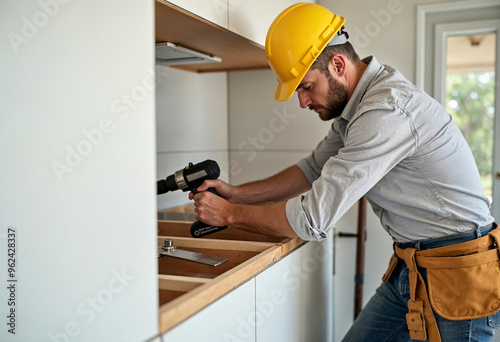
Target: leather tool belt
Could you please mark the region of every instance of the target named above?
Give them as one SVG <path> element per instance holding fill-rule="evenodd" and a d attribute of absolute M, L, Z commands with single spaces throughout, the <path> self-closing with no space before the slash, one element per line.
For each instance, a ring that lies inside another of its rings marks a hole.
<path fill-rule="evenodd" d="M 440 342 L 441 338 L 432 309 L 443 318 L 450 320 L 461 320 L 472 319 L 489 316 L 500 310 L 500 234 L 498 223 L 493 223 L 495 228 L 486 235 L 473 240 L 457 244 L 420 251 L 414 248 L 401 249 L 395 244 L 394 253 L 390 261 L 389 268 L 382 279 L 384 282 L 388 280 L 397 264 L 398 258 L 404 260 L 409 271 L 410 297 L 406 319 L 411 339 L 425 341 L 428 335 L 430 342 Z M 420 272 L 419 268 L 427 268 L 427 286 Z"/>

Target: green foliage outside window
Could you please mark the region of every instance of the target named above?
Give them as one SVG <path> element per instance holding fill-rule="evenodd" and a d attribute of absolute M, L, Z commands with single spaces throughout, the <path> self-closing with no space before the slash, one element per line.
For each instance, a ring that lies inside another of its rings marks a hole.
<path fill-rule="evenodd" d="M 492 194 L 493 143 L 495 106 L 495 72 L 479 72 L 465 74 L 453 73 L 447 74 L 446 83 L 446 108 L 460 128 L 464 136 L 468 142 L 476 161 L 480 173 L 485 195 L 491 198 Z"/>

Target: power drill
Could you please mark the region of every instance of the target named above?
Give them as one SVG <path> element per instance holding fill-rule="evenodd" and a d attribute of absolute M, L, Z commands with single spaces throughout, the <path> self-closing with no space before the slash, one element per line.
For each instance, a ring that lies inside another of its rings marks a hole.
<path fill-rule="evenodd" d="M 220 170 L 216 161 L 210 160 L 206 160 L 194 165 L 191 163 L 183 169 L 177 171 L 173 174 L 164 179 L 157 181 L 157 195 L 163 194 L 169 191 L 174 191 L 180 189 L 183 191 L 190 191 L 195 194 L 198 193 L 197 188 L 207 179 L 217 179 L 220 174 Z M 218 227 L 209 225 L 199 221 L 195 221 L 190 228 L 191 235 L 196 238 L 226 229 L 228 226 Z M 218 196 L 217 192 L 213 187 L 206 190 Z"/>

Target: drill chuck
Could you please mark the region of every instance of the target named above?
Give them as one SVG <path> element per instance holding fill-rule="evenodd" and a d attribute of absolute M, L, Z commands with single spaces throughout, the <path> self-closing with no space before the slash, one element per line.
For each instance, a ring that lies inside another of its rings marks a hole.
<path fill-rule="evenodd" d="M 207 160 L 196 164 L 189 163 L 189 165 L 183 169 L 177 171 L 173 174 L 168 176 L 168 177 L 157 182 L 157 195 L 163 194 L 169 191 L 181 190 L 184 191 L 191 191 L 197 194 L 197 188 L 207 179 L 217 179 L 221 173 L 217 162 L 211 160 Z"/>
<path fill-rule="evenodd" d="M 157 183 L 157 193 L 158 195 L 162 194 L 179 189 L 176 182 L 175 181 L 174 175 L 170 175 L 165 179 L 159 180 Z"/>

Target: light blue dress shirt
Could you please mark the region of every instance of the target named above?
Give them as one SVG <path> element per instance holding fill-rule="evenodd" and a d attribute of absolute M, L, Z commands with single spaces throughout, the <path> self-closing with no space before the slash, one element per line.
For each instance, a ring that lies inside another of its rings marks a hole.
<path fill-rule="evenodd" d="M 364 194 L 386 230 L 397 243 L 437 238 L 486 227 L 495 219 L 490 215 L 489 201 L 484 195 L 478 170 L 469 146 L 451 117 L 439 103 L 406 79 L 394 68 L 381 64 L 372 56 L 363 61 L 369 63 L 341 116 L 335 119 L 328 134 L 310 155 L 297 164 L 312 185 L 312 189 L 304 195 L 288 200 L 286 210 L 288 221 L 296 233 L 304 240 L 320 240 L 326 237 L 327 230 L 345 214 Z"/>

